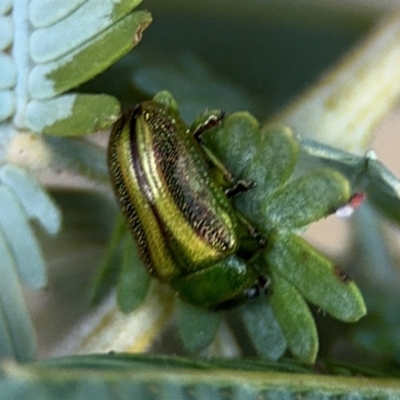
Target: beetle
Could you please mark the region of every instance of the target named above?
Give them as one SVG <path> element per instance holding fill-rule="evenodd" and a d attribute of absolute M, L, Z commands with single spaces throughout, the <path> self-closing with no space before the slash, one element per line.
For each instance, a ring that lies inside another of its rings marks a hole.
<path fill-rule="evenodd" d="M 162 282 L 168 283 L 182 299 L 201 307 L 212 309 L 223 308 L 240 303 L 266 289 L 268 280 L 246 256 L 241 243 L 246 230 L 249 226 L 233 207 L 228 197 L 249 189 L 253 186 L 239 181 L 235 186 L 228 171 L 223 171 L 213 163 L 201 143 L 201 137 L 204 132 L 219 125 L 224 117 L 222 112 L 211 113 L 207 118 L 191 129 L 184 123 L 172 101 L 159 101 L 155 98 L 138 104 L 135 108 L 123 114 L 113 127 L 108 146 L 108 163 L 111 181 L 121 209 L 126 218 L 138 246 L 139 253 L 149 273 Z M 225 188 L 215 178 L 218 168 L 231 187 Z M 252 236 L 248 231 L 246 236 Z"/>

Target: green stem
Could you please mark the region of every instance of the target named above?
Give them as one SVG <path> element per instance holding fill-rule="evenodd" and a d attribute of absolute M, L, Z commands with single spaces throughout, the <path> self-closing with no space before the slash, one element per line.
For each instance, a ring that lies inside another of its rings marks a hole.
<path fill-rule="evenodd" d="M 299 97 L 274 118 L 273 122 L 277 120 L 290 126 L 299 134 L 354 153 L 363 154 L 369 147 L 375 127 L 395 104 L 400 94 L 400 12 L 396 12 L 376 27 L 362 43 L 319 81 Z"/>
<path fill-rule="evenodd" d="M 276 395 L 278 390 L 280 395 L 296 395 L 300 397 L 309 394 L 314 394 L 318 397 L 329 396 L 351 395 L 358 398 L 397 398 L 400 394 L 400 381 L 396 379 L 368 378 L 357 376 L 337 376 L 275 372 L 271 371 L 250 371 L 219 368 L 177 368 L 171 367 L 165 368 L 160 364 L 151 368 L 136 366 L 121 368 L 85 368 L 69 369 L 52 367 L 52 368 L 41 367 L 37 365 L 19 365 L 12 363 L 2 365 L 3 378 L 7 378 L 10 384 L 21 382 L 30 382 L 31 386 L 47 383 L 62 385 L 67 382 L 71 390 L 76 385 L 90 382 L 91 373 L 95 372 L 96 381 L 111 384 L 114 388 L 119 382 L 124 390 L 132 395 L 132 389 L 135 389 L 137 384 L 143 384 L 149 388 L 155 385 L 166 389 L 173 384 L 183 389 L 197 385 L 204 385 L 222 389 L 228 389 L 228 398 L 234 398 L 236 392 L 245 389 L 251 391 L 254 398 L 268 393 Z"/>

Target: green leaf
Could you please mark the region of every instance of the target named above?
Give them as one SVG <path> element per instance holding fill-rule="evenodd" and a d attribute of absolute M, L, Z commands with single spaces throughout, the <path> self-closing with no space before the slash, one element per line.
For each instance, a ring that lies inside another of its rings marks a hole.
<path fill-rule="evenodd" d="M 10 189 L 3 185 L 0 188 L 0 202 L 1 206 L 0 219 L 0 226 L 16 263 L 21 280 L 28 286 L 35 289 L 43 288 L 47 282 L 47 274 L 45 262 L 38 242 L 27 220 L 27 216 L 19 203 L 18 199 Z"/>
<path fill-rule="evenodd" d="M 107 400 L 113 397 L 112 387 L 105 382 L 100 380 L 93 379 L 86 382 L 79 382 L 75 390 L 75 396 L 74 396 L 76 400 L 82 399 L 86 399 Z M 65 395 L 64 391 L 59 390 L 57 397 Z M 70 396 L 65 396 L 66 400 L 68 400 Z"/>
<path fill-rule="evenodd" d="M 69 15 L 75 10 L 82 4 L 87 0 L 72 0 L 65 2 L 54 0 L 31 0 L 29 5 L 30 17 L 30 21 L 35 28 L 40 28 L 52 25 Z"/>
<path fill-rule="evenodd" d="M 113 386 L 113 394 L 111 398 L 115 398 L 123 400 L 131 400 L 134 395 L 138 399 L 143 399 L 145 400 L 152 397 L 150 397 L 148 388 L 143 384 L 139 382 L 134 382 L 134 383 L 127 381 L 122 381 L 118 384 Z"/>
<path fill-rule="evenodd" d="M 327 394 L 332 398 L 340 398 L 351 395 L 362 399 L 398 397 L 400 393 L 400 385 L 398 379 L 388 378 L 369 378 L 360 375 L 360 370 L 341 369 L 341 375 L 336 376 L 320 374 L 314 367 L 306 368 L 288 361 L 282 369 L 282 363 L 267 363 L 253 359 L 247 361 L 248 368 L 243 368 L 243 360 L 224 360 L 224 366 L 220 366 L 220 360 L 206 359 L 187 359 L 171 356 L 111 354 L 105 355 L 75 356 L 49 360 L 31 364 L 14 364 L 9 362 L 1 365 L 0 393 L 7 394 L 7 400 L 26 398 L 25 393 L 44 393 L 52 399 L 73 398 L 80 393 L 94 394 L 100 387 L 105 398 L 138 399 L 164 399 L 166 393 L 190 400 L 205 399 L 212 400 L 229 399 L 251 393 L 252 398 L 307 398 L 311 395 Z M 329 373 L 329 365 L 323 364 L 327 369 Z M 352 374 L 358 376 L 342 376 Z"/>
<path fill-rule="evenodd" d="M 258 390 L 254 387 L 249 386 L 251 385 L 237 385 L 232 388 L 232 392 L 231 397 L 233 400 L 250 399 L 257 399 L 258 395 Z M 283 400 L 286 400 L 283 390 L 280 394 L 280 398 Z M 272 400 L 275 398 L 272 396 L 267 398 Z M 291 396 L 292 395 L 288 395 L 288 400 Z"/>
<path fill-rule="evenodd" d="M 33 385 L 32 386 L 32 382 L 22 380 L 14 379 L 9 379 L 2 382 L 0 380 L 1 395 L 2 393 L 3 398 L 8 400 L 29 398 L 34 400 L 38 398 L 38 391 L 43 392 L 43 388 L 40 382 Z"/>
<path fill-rule="evenodd" d="M 80 48 L 55 61 L 44 64 L 39 64 L 34 67 L 30 73 L 29 81 L 30 83 L 29 87 L 32 98 L 37 100 L 49 98 L 73 88 L 95 76 L 112 64 L 118 59 L 131 50 L 140 41 L 143 32 L 151 22 L 151 16 L 148 12 L 138 11 L 129 14 L 97 36 L 87 42 Z"/>
<path fill-rule="evenodd" d="M 208 148 L 233 176 L 235 180 L 242 179 L 256 184 L 245 196 L 238 196 L 241 200 L 234 203 L 245 209 L 251 204 L 254 209 L 258 209 L 260 200 L 271 194 L 287 180 L 293 171 L 297 161 L 299 148 L 291 130 L 287 127 L 279 125 L 268 126 L 260 131 L 258 121 L 247 112 L 236 112 L 224 118 L 220 126 L 205 133 L 202 137 L 202 143 Z"/>
<path fill-rule="evenodd" d="M 273 125 L 262 129 L 258 136 L 254 137 L 257 146 L 257 150 L 254 156 L 245 168 L 240 178 L 250 182 L 254 182 L 254 187 L 243 195 L 235 198 L 234 205 L 245 215 L 253 221 L 258 221 L 263 218 L 262 205 L 268 197 L 288 180 L 294 169 L 297 162 L 299 150 L 299 145 L 292 132 L 288 127 L 279 125 Z"/>
<path fill-rule="evenodd" d="M 134 241 L 130 232 L 126 232 L 122 238 L 123 246 L 122 264 L 119 278 L 117 286 L 117 302 L 122 312 L 127 313 L 131 312 L 140 306 L 143 302 L 148 292 L 151 280 L 151 278 L 147 270 L 141 261 L 138 252 L 136 244 Z"/>
<path fill-rule="evenodd" d="M 391 219 L 400 224 L 400 180 L 383 165 L 379 160 L 373 159 L 369 159 L 368 164 L 367 175 L 369 182 L 367 194 L 369 200 Z"/>
<path fill-rule="evenodd" d="M 151 15 L 145 11 L 133 11 L 143 0 L 113 0 L 101 2 L 94 0 L 73 0 L 66 5 L 58 0 L 46 0 L 42 2 L 34 0 L 25 2 L 12 2 L 12 15 L 5 15 L 0 21 L 5 34 L 0 37 L 0 70 L 5 70 L 0 79 L 0 120 L 7 120 L 15 114 L 13 121 L 2 127 L 3 135 L 8 131 L 13 135 L 23 128 L 36 132 L 66 136 L 81 135 L 109 128 L 121 112 L 119 102 L 111 96 L 103 95 L 70 94 L 57 98 L 53 98 L 80 85 L 110 66 L 140 42 L 143 32 L 151 22 Z M 27 90 L 17 90 L 23 86 Z M 12 55 L 8 50 L 12 46 Z"/>
<path fill-rule="evenodd" d="M 28 104 L 26 112 L 27 126 L 34 131 L 42 133 L 61 136 L 80 135 L 91 133 L 109 128 L 113 124 L 120 114 L 120 105 L 117 99 L 111 96 L 105 95 L 69 94 L 48 100 L 32 101 Z"/>
<path fill-rule="evenodd" d="M 252 300 L 242 305 L 240 310 L 245 327 L 258 354 L 270 360 L 277 360 L 282 356 L 287 347 L 287 342 L 283 334 L 281 327 L 274 314 L 267 297 L 262 296 L 257 299 Z"/>
<path fill-rule="evenodd" d="M 286 279 L 272 271 L 271 276 L 272 283 L 271 288 L 270 304 L 273 310 L 275 316 L 279 323 L 287 341 L 287 344 L 292 354 L 297 358 L 306 363 L 314 363 L 318 350 L 318 336 L 317 331 L 313 317 L 303 297 Z"/>
<path fill-rule="evenodd" d="M 221 313 L 219 312 L 211 311 L 197 307 L 183 301 L 179 301 L 178 312 L 178 321 L 179 331 L 185 346 L 185 348 L 191 352 L 195 352 L 204 348 L 210 344 L 214 338 L 219 326 L 221 318 Z"/>
<path fill-rule="evenodd" d="M 12 354 L 10 354 L 9 341 L 0 342 L 0 356 L 13 356 L 19 361 L 29 361 L 34 358 L 36 351 L 36 346 L 35 335 L 28 311 L 25 304 L 22 289 L 19 283 L 19 278 L 17 272 L 17 268 L 10 250 L 2 232 L 0 232 L 1 275 L 0 284 L 0 309 L 3 316 L 3 325 L 0 329 L 4 332 L 2 336 L 7 335 L 3 330 L 8 330 L 8 335 L 12 344 Z"/>
<path fill-rule="evenodd" d="M 247 112 L 237 112 L 230 115 L 224 119 L 220 127 L 204 133 L 202 140 L 203 144 L 211 150 L 216 157 L 220 160 L 227 170 L 231 172 L 235 179 L 241 179 L 250 162 L 256 154 L 258 150 L 260 132 L 258 121 L 252 115 Z"/>
<path fill-rule="evenodd" d="M 0 90 L 9 89 L 13 88 L 16 83 L 16 73 L 15 66 L 12 59 L 10 55 L 0 52 L 0 71 L 2 72 L 0 76 Z"/>
<path fill-rule="evenodd" d="M 28 217 L 34 219 L 50 234 L 54 235 L 59 231 L 61 224 L 61 213 L 58 207 L 36 180 L 25 171 L 15 166 L 9 164 L 3 166 L 0 170 L 0 181 L 5 185 L 11 189 L 18 198 Z"/>
<path fill-rule="evenodd" d="M 7 316 L 3 310 L 3 308 L 0 303 L 0 359 L 10 359 L 14 357 L 14 352 L 11 334 L 9 330 L 9 325 L 7 320 Z M 8 258 L 11 260 L 11 257 Z M 0 302 L 1 304 L 1 299 Z"/>
<path fill-rule="evenodd" d="M 172 400 L 170 399 L 179 400 L 183 400 L 187 399 L 187 398 L 184 387 L 178 383 L 170 380 L 166 380 L 162 386 L 163 386 L 159 396 L 160 400 Z"/>
<path fill-rule="evenodd" d="M 175 111 L 179 113 L 179 110 L 178 105 L 175 99 L 170 92 L 166 91 L 160 91 L 154 96 L 153 100 L 157 102 L 158 103 L 170 108 Z"/>
<path fill-rule="evenodd" d="M 393 368 L 385 375 L 373 368 L 323 362 L 324 369 L 317 369 L 313 366 L 308 366 L 296 360 L 288 358 L 277 362 L 264 360 L 256 358 L 195 358 L 141 353 L 136 354 L 130 353 L 113 353 L 106 354 L 74 355 L 37 361 L 30 365 L 38 370 L 53 370 L 57 368 L 64 370 L 84 370 L 123 371 L 158 371 L 163 368 L 176 371 L 189 370 L 203 370 L 219 368 L 223 370 L 240 370 L 240 372 L 255 371 L 263 371 L 290 372 L 301 375 L 311 373 L 314 378 L 318 375 L 333 374 L 348 376 L 358 376 L 362 375 L 372 377 L 376 376 L 383 377 L 399 377 L 400 369 Z"/>
<path fill-rule="evenodd" d="M 14 166 L 5 164 L 0 169 L 0 201 L 1 205 L 0 220 L 0 253 L 1 257 L 0 270 L 1 279 L 0 288 L 0 356 L 14 357 L 19 360 L 24 361 L 32 359 L 35 355 L 36 347 L 35 338 L 29 314 L 25 306 L 20 280 L 29 287 L 35 289 L 44 287 L 47 282 L 47 272 L 45 263 L 39 243 L 33 230 L 29 224 L 28 218 L 34 218 L 51 234 L 57 233 L 60 227 L 61 216 L 59 210 L 37 182 L 24 171 Z"/>
<path fill-rule="evenodd" d="M 263 254 L 265 261 L 276 276 L 282 276 L 292 285 L 308 300 L 336 318 L 346 322 L 355 322 L 366 314 L 366 308 L 361 293 L 354 282 L 334 264 L 314 249 L 303 239 L 293 234 L 275 235 L 270 237 L 269 246 Z"/>
<path fill-rule="evenodd" d="M 223 398 L 221 393 L 218 389 L 217 385 L 208 385 L 204 383 L 200 384 L 192 385 L 191 390 L 192 394 L 193 392 L 194 399 L 199 400 L 210 400 L 212 399 L 219 400 Z"/>
<path fill-rule="evenodd" d="M 266 200 L 263 209 L 263 214 L 262 229 L 268 233 L 273 229 L 284 230 L 290 230 L 303 227 L 332 213 L 347 202 L 350 196 L 350 191 L 349 184 L 345 177 L 336 171 L 329 169 L 319 169 L 295 180 L 278 190 Z M 261 227 L 261 220 L 257 223 Z"/>
<path fill-rule="evenodd" d="M 255 181 L 256 185 L 254 192 L 259 191 L 258 197 L 261 197 L 261 191 L 264 198 L 267 197 L 288 180 L 293 172 L 298 159 L 299 147 L 298 143 L 289 127 L 282 125 L 270 125 L 261 129 L 259 137 L 255 137 L 258 149 L 253 159 L 248 163 L 242 178 Z"/>
<path fill-rule="evenodd" d="M 378 160 L 373 152 L 368 152 L 366 156 L 358 156 L 309 139 L 299 138 L 302 153 L 307 157 L 306 164 L 318 162 L 322 163 L 336 169 L 344 174 L 350 181 L 352 186 L 367 191 L 367 198 L 382 212 L 389 218 L 397 222 L 400 222 L 400 180 L 391 172 Z"/>
<path fill-rule="evenodd" d="M 81 6 L 69 14 L 64 14 L 62 18 L 48 26 L 41 29 L 34 30 L 30 39 L 30 56 L 35 63 L 42 64 L 56 60 L 75 49 L 81 46 L 101 32 L 107 29 L 127 14 L 141 2 L 141 0 L 130 0 L 108 1 L 100 2 L 96 0 L 86 0 Z M 40 16 L 47 18 L 48 9 L 41 8 L 35 3 L 30 10 L 37 20 Z M 63 40 L 65 35 L 68 31 L 68 40 Z"/>
<path fill-rule="evenodd" d="M 15 96 L 12 90 L 5 90 L 4 91 L 0 91 L 0 121 L 4 121 L 11 117 L 15 111 Z"/>

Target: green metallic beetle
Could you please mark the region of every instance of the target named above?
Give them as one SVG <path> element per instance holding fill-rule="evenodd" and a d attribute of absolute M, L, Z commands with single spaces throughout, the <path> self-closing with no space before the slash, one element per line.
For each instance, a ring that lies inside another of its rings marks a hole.
<path fill-rule="evenodd" d="M 254 263 L 246 259 L 242 244 L 242 236 L 252 237 L 246 224 L 230 203 L 228 196 L 252 187 L 240 182 L 226 190 L 217 182 L 215 171 L 219 170 L 226 180 L 230 174 L 213 165 L 201 143 L 202 132 L 218 125 L 223 117 L 223 113 L 212 114 L 192 130 L 185 125 L 175 108 L 167 104 L 153 100 L 140 103 L 132 110 L 124 114 L 116 123 L 111 134 L 108 151 L 109 170 L 114 190 L 137 243 L 141 257 L 150 274 L 171 286 L 183 300 L 202 307 L 216 309 L 233 305 L 255 296 L 266 289 L 267 279 L 257 269 Z"/>

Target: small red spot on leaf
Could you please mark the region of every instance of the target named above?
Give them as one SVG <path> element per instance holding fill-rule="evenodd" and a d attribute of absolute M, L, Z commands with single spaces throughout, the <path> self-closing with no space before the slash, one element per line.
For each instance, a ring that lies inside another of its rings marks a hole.
<path fill-rule="evenodd" d="M 365 193 L 363 192 L 355 192 L 351 197 L 349 201 L 349 205 L 350 205 L 355 209 L 356 209 L 364 202 L 365 198 Z"/>
<path fill-rule="evenodd" d="M 361 206 L 365 199 L 365 193 L 363 192 L 357 192 L 352 195 L 347 203 L 343 206 L 336 210 L 336 215 L 341 218 L 346 218 L 351 216 L 355 210 Z"/>

